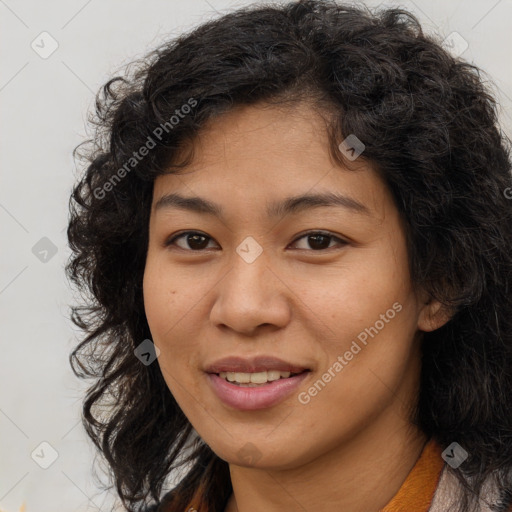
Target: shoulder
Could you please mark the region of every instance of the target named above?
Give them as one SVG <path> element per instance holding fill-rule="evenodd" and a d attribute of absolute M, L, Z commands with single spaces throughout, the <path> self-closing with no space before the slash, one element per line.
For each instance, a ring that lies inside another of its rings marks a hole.
<path fill-rule="evenodd" d="M 146 508 L 141 511 L 142 512 L 167 512 L 167 508 L 166 507 L 174 496 L 175 492 L 176 491 L 170 490 L 172 491 L 167 492 L 161 499 L 159 503 L 153 504 Z"/>
<path fill-rule="evenodd" d="M 177 490 L 171 490 L 164 495 L 161 499 L 159 503 L 153 504 L 146 508 L 140 512 L 170 512 L 168 507 L 170 503 L 176 496 Z M 195 507 L 198 507 L 196 500 L 192 500 L 183 512 L 191 512 L 195 511 L 197 512 Z"/>
<path fill-rule="evenodd" d="M 443 512 L 450 509 L 458 503 L 459 498 L 459 494 L 462 490 L 462 485 L 456 475 L 445 466 L 442 471 L 440 480 L 433 499 L 429 512 Z M 492 479 L 488 478 L 484 483 L 482 490 L 480 503 L 481 505 L 480 512 L 512 512 L 512 495 L 510 492 L 500 493 Z"/>

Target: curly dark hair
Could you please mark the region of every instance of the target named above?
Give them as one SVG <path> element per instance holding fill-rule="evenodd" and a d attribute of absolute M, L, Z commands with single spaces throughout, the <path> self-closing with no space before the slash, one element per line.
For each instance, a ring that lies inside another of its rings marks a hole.
<path fill-rule="evenodd" d="M 94 126 L 94 137 L 75 148 L 74 154 L 87 162 L 86 170 L 72 191 L 67 235 L 72 254 L 65 270 L 70 281 L 88 295 L 85 303 L 71 308 L 71 319 L 85 334 L 69 358 L 78 377 L 94 379 L 82 406 L 85 429 L 107 461 L 119 495 L 127 510 L 142 510 L 151 503 L 160 503 L 167 478 L 178 468 L 187 468 L 173 492 L 167 493 L 168 510 L 183 512 L 194 495 L 209 512 L 222 512 L 232 491 L 228 465 L 195 435 L 194 430 L 169 391 L 158 364 L 142 365 L 133 350 L 151 335 L 144 311 L 142 284 L 148 241 L 148 225 L 154 179 L 161 174 L 178 171 L 190 162 L 174 158 L 186 142 L 192 142 L 206 122 L 237 106 L 267 102 L 292 105 L 305 101 L 326 115 L 331 155 L 341 164 L 347 163 L 337 146 L 350 133 L 365 143 L 364 159 L 375 164 L 390 190 L 405 224 L 412 282 L 453 312 L 450 322 L 423 337 L 421 387 L 412 422 L 443 447 L 456 440 L 471 455 L 455 473 L 465 490 L 458 510 L 466 512 L 475 508 L 485 479 L 493 478 L 504 495 L 512 495 L 512 208 L 505 190 L 512 190 L 510 142 L 499 127 L 497 104 L 479 68 L 449 54 L 435 36 L 425 35 L 416 17 L 401 9 L 368 10 L 339 4 L 333 1 L 303 0 L 282 5 L 250 6 L 217 18 L 155 49 L 100 88 L 89 122 Z"/>

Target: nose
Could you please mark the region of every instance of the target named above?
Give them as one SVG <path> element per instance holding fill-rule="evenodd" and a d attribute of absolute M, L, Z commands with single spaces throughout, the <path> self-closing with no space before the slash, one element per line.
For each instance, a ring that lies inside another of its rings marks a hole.
<path fill-rule="evenodd" d="M 258 330 L 272 327 L 276 329 L 285 327 L 291 319 L 291 299 L 292 295 L 289 288 L 282 278 L 271 267 L 268 263 L 268 259 L 262 254 L 254 261 L 249 263 L 235 253 L 232 267 L 216 286 L 217 294 L 210 313 L 210 319 L 213 324 L 221 328 L 227 328 L 247 336 L 254 336 Z"/>

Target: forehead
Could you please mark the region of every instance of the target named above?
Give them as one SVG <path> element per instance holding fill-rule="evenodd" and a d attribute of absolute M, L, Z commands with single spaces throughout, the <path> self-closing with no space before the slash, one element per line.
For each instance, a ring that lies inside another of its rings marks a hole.
<path fill-rule="evenodd" d="M 316 112 L 303 106 L 295 111 L 266 107 L 253 106 L 236 109 L 209 122 L 194 141 L 186 145 L 174 161 L 178 162 L 185 156 L 191 156 L 189 164 L 175 173 L 170 165 L 169 173 L 158 177 L 154 183 L 153 206 L 154 211 L 177 207 L 183 207 L 221 217 L 223 208 L 237 207 L 255 208 L 270 217 L 321 205 L 343 207 L 349 212 L 360 213 L 382 212 L 383 202 L 389 200 L 389 193 L 383 181 L 370 164 L 362 159 L 351 164 L 351 169 L 344 168 L 332 159 L 324 119 Z"/>

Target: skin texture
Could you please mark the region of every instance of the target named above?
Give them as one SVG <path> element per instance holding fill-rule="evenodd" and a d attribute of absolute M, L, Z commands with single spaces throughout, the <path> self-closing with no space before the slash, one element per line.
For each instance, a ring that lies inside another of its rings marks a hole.
<path fill-rule="evenodd" d="M 353 171 L 342 168 L 330 159 L 323 119 L 305 104 L 286 110 L 262 105 L 237 108 L 208 124 L 195 144 L 193 161 L 183 173 L 158 177 L 154 184 L 153 207 L 162 195 L 173 192 L 186 196 L 199 196 L 221 205 L 225 218 L 173 208 L 152 210 L 149 225 L 149 243 L 144 279 L 145 310 L 154 342 L 161 352 L 157 360 L 170 390 L 199 435 L 217 455 L 229 463 L 234 492 L 226 508 L 227 512 L 270 512 L 286 510 L 317 510 L 320 502 L 324 512 L 344 510 L 370 512 L 382 509 L 398 490 L 420 454 L 427 437 L 410 425 L 407 414 L 418 393 L 421 331 L 435 330 L 449 319 L 442 315 L 439 304 L 413 289 L 409 273 L 403 225 L 388 188 L 372 167 L 361 158 L 352 163 Z M 360 333 L 374 325 L 397 302 L 402 309 L 380 329 L 324 388 L 303 405 L 296 393 L 272 408 L 241 412 L 223 404 L 211 389 L 204 368 L 223 356 L 271 355 L 312 369 L 298 391 L 305 392 L 346 352 Z M 367 206 L 369 215 L 336 206 L 320 207 L 271 219 L 266 216 L 266 203 L 305 193 L 334 191 L 349 196 Z M 264 250 L 254 262 L 248 264 L 235 250 L 250 235 Z M 328 231 L 346 243 L 327 238 L 321 251 L 309 242 L 305 232 Z M 185 235 L 166 248 L 165 241 L 183 230 L 199 231 L 208 237 L 188 246 Z M 242 459 L 238 451 L 252 443 L 253 460 Z"/>

